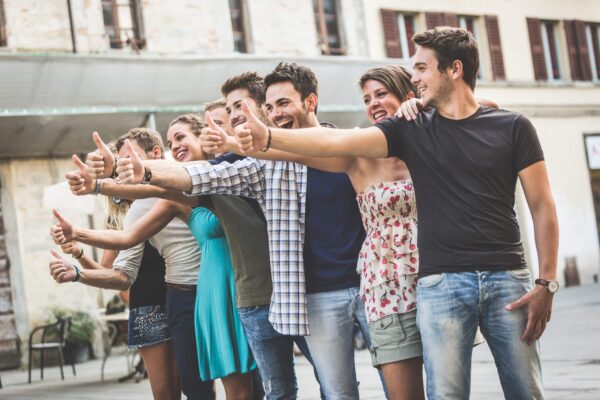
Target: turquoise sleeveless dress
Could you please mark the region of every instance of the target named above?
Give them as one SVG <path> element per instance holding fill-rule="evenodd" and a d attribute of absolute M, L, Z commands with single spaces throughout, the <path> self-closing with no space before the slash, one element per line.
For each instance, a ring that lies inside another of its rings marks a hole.
<path fill-rule="evenodd" d="M 195 327 L 200 376 L 201 381 L 212 380 L 228 376 L 234 373 L 247 373 L 257 368 L 249 347 L 247 339 L 239 318 L 235 300 L 235 288 L 234 275 L 227 241 L 219 221 L 215 215 L 207 209 L 202 207 L 197 207 L 192 210 L 188 223 L 190 229 L 200 245 L 201 251 L 201 263 L 198 277 L 195 310 Z"/>

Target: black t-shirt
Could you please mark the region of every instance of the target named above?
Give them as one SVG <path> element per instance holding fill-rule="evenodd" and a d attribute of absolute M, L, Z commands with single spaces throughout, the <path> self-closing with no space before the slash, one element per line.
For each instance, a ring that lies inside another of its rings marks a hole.
<path fill-rule="evenodd" d="M 159 253 L 149 242 L 145 242 L 144 250 L 137 278 L 130 289 L 130 308 L 133 308 L 152 305 L 165 305 L 166 291 L 166 286 L 164 278 L 165 274 L 165 263 L 163 258 Z"/>
<path fill-rule="evenodd" d="M 534 128 L 530 121 L 522 115 L 509 111 L 480 107 L 474 114 L 464 120 L 453 120 L 443 117 L 435 110 L 421 113 L 415 122 L 397 118 L 390 118 L 376 125 L 386 136 L 389 156 L 399 157 L 407 163 L 414 183 L 419 217 L 419 229 L 418 242 L 420 257 L 419 275 L 424 276 L 438 273 L 483 270 L 505 270 L 525 267 L 525 263 L 519 228 L 514 208 L 516 183 L 519 171 L 536 162 L 543 160 L 543 153 Z"/>

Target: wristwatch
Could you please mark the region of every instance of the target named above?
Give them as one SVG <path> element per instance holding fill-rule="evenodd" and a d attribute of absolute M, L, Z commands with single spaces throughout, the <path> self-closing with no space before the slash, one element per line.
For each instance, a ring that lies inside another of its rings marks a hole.
<path fill-rule="evenodd" d="M 551 293 L 556 293 L 559 289 L 559 285 L 558 281 L 554 280 L 547 280 L 539 278 L 535 280 L 535 284 L 541 285 L 545 287 Z"/>
<path fill-rule="evenodd" d="M 144 174 L 143 179 L 141 183 L 144 184 L 150 184 L 151 182 L 152 177 L 152 173 L 150 169 L 148 167 L 144 167 Z"/>

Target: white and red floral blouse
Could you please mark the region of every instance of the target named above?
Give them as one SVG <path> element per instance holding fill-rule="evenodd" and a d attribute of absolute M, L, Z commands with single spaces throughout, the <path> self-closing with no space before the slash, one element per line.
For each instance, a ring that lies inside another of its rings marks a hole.
<path fill-rule="evenodd" d="M 372 185 L 356 196 L 366 232 L 366 238 L 360 251 L 357 270 L 361 277 L 361 295 L 365 305 L 366 313 L 368 321 L 374 321 L 389 315 L 406 313 L 416 309 L 416 287 L 419 259 L 417 245 L 417 232 L 418 228 L 415 195 L 412 180 L 401 180 L 392 182 L 385 182 Z"/>

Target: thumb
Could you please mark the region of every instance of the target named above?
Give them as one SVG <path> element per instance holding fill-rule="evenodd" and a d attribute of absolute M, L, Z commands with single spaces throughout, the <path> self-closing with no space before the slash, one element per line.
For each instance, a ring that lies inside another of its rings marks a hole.
<path fill-rule="evenodd" d="M 513 311 L 520 308 L 524 306 L 528 303 L 528 295 L 526 294 L 514 302 L 509 304 L 504 308 L 509 311 Z"/>
<path fill-rule="evenodd" d="M 53 213 L 56 218 L 57 218 L 60 223 L 63 223 L 65 221 L 61 214 L 55 209 L 53 209 Z"/>
<path fill-rule="evenodd" d="M 106 147 L 106 145 L 102 140 L 99 134 L 96 131 L 92 133 L 93 140 L 99 150 L 104 150 Z"/>
<path fill-rule="evenodd" d="M 246 101 L 242 101 L 242 110 L 248 121 L 255 123 L 257 123 L 262 124 L 262 123 L 251 109 Z"/>
<path fill-rule="evenodd" d="M 209 127 L 210 128 L 213 130 L 220 131 L 221 129 L 214 121 L 210 113 L 211 112 L 206 111 L 205 114 L 205 121 Z"/>
<path fill-rule="evenodd" d="M 74 154 L 73 156 L 72 154 L 72 159 L 77 168 L 81 171 L 86 171 L 87 167 L 86 164 L 81 161 L 78 156 Z"/>
<path fill-rule="evenodd" d="M 133 148 L 129 139 L 126 139 L 124 143 L 125 153 L 128 156 L 133 160 L 137 161 L 141 159 L 139 157 L 138 155 Z"/>

